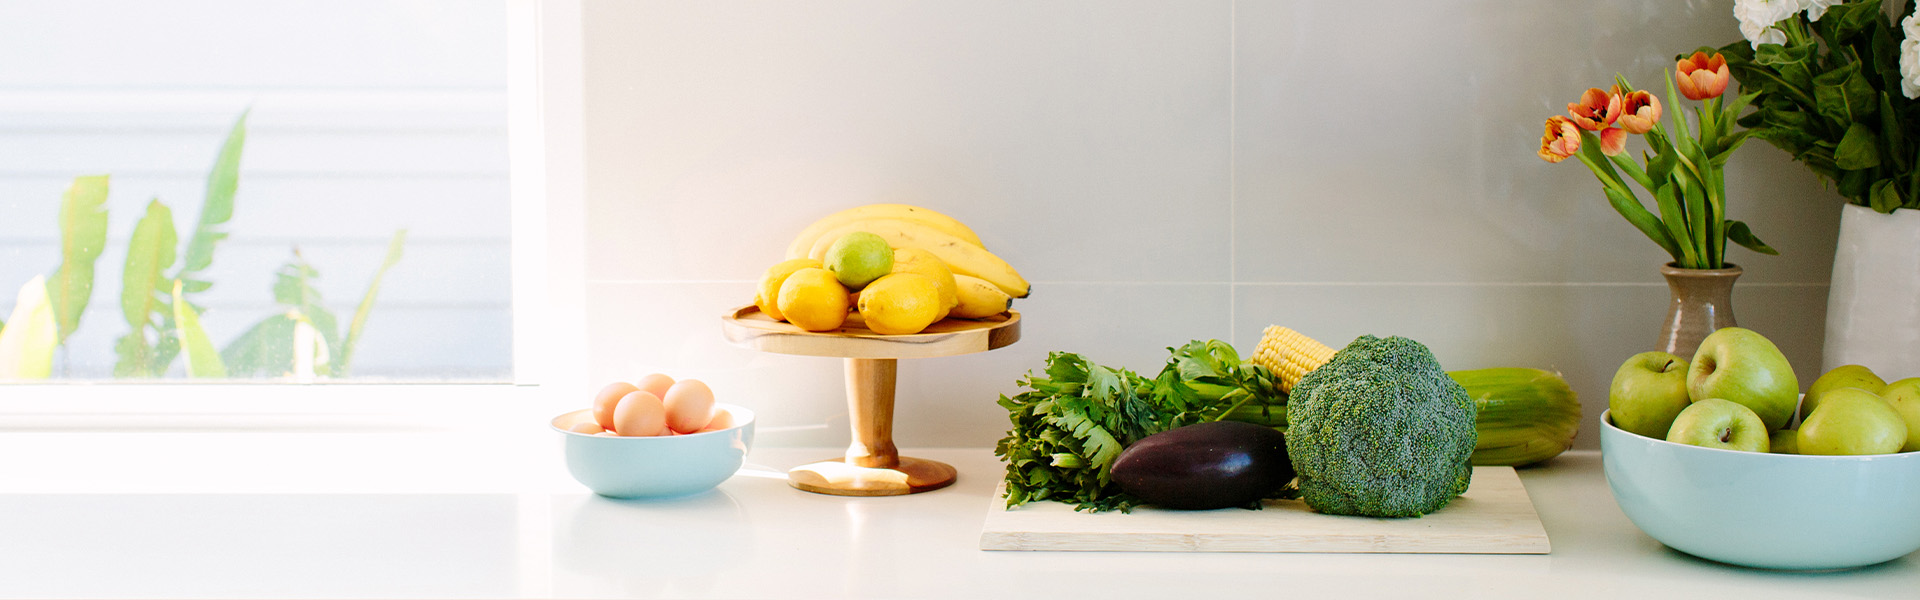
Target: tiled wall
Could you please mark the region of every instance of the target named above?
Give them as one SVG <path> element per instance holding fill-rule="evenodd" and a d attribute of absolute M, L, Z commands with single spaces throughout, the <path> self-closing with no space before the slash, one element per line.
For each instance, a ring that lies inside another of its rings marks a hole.
<path fill-rule="evenodd" d="M 842 207 L 889 200 L 924 205 L 959 217 L 1035 282 L 1033 297 L 1015 303 L 1027 319 L 1023 341 L 993 353 L 902 362 L 895 436 L 903 446 L 989 446 L 1006 428 L 995 398 L 1055 349 L 1154 373 L 1170 347 L 1194 338 L 1226 338 L 1250 353 L 1264 326 L 1284 323 L 1336 345 L 1363 333 L 1404 335 L 1426 342 L 1448 367 L 1533 366 L 1562 370 L 1587 404 L 1580 446 L 1594 448 L 1608 380 L 1625 357 L 1654 345 L 1668 295 L 1656 267 L 1668 259 L 1608 207 L 1592 177 L 1575 161 L 1550 166 L 1535 157 L 1543 119 L 1618 71 L 1651 88 L 1677 52 L 1738 39 L 1730 1 L 1612 0 L 1593 2 L 1104 1 L 1100 2 L 733 1 L 692 3 L 595 0 L 584 5 L 591 376 L 606 381 L 660 370 L 707 379 L 722 396 L 761 411 L 764 445 L 842 444 L 848 438 L 839 360 L 771 355 L 730 347 L 719 335 L 718 315 L 751 299 L 753 281 L 806 223 Z M 1740 322 L 1774 338 L 1809 380 L 1817 368 L 1826 290 L 1840 201 L 1779 151 L 1756 141 L 1729 164 L 1730 209 L 1785 256 L 1729 252 L 1747 271 L 1734 297 Z"/>

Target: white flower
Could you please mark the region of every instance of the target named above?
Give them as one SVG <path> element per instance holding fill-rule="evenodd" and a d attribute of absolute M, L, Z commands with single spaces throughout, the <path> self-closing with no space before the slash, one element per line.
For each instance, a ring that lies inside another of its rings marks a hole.
<path fill-rule="evenodd" d="M 1739 22 L 1743 36 L 1750 41 L 1753 49 L 1764 43 L 1784 44 L 1786 40 L 1784 32 L 1771 26 L 1780 21 L 1790 18 L 1804 8 L 1802 2 L 1810 3 L 1816 0 L 1735 0 L 1734 15 Z"/>
<path fill-rule="evenodd" d="M 1830 7 L 1843 3 L 1846 0 L 1801 0 L 1802 6 L 1806 13 L 1809 22 L 1817 22 Z"/>
<path fill-rule="evenodd" d="M 1909 15 L 1900 22 L 1906 38 L 1901 42 L 1899 63 L 1902 92 L 1904 96 L 1910 99 L 1920 98 L 1920 15 Z"/>

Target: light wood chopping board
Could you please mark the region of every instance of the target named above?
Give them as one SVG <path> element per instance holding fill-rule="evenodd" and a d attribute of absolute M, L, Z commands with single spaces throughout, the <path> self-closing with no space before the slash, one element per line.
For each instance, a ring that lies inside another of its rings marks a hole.
<path fill-rule="evenodd" d="M 1548 537 L 1518 476 L 1512 467 L 1475 467 L 1471 489 L 1439 511 L 1419 518 L 1391 519 L 1325 515 L 1313 511 L 1297 500 L 1269 500 L 1260 511 L 1234 508 L 1203 511 L 1180 511 L 1141 507 L 1130 512 L 1083 513 L 1059 502 L 1033 502 L 1012 510 L 1005 509 L 1004 484 L 989 505 L 980 543 L 981 550 L 1381 553 L 1546 554 L 1550 549 Z"/>

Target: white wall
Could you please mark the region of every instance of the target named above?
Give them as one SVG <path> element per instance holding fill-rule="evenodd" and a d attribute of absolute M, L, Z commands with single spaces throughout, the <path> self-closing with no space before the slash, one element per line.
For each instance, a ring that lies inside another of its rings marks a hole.
<path fill-rule="evenodd" d="M 1594 447 L 1608 379 L 1627 355 L 1653 348 L 1668 295 L 1656 268 L 1668 258 L 1610 209 L 1591 176 L 1575 162 L 1549 166 L 1535 156 L 1542 120 L 1619 71 L 1652 88 L 1676 53 L 1738 39 L 1729 1 L 1633 0 L 1589 2 L 1100 1 L 732 1 L 687 3 L 590 0 L 584 4 L 590 371 L 597 380 L 632 379 L 653 370 L 706 378 L 725 400 L 753 406 L 763 417 L 767 445 L 838 444 L 848 439 L 839 360 L 763 354 L 729 346 L 719 335 L 718 316 L 753 297 L 752 282 L 811 220 L 842 207 L 889 200 L 919 204 L 958 216 L 1035 282 L 1033 297 L 1015 303 L 1026 319 L 1024 340 L 995 353 L 902 362 L 895 438 L 904 446 L 989 446 L 1007 427 L 995 399 L 1055 349 L 1153 373 L 1170 347 L 1191 339 L 1226 338 L 1249 353 L 1266 325 L 1286 324 L 1337 346 L 1362 333 L 1405 335 L 1426 342 L 1450 369 L 1529 365 L 1563 371 L 1587 405 L 1580 446 Z M 1809 380 L 1817 367 L 1826 288 L 1840 200 L 1779 151 L 1756 141 L 1729 164 L 1730 212 L 1785 254 L 1777 259 L 1733 249 L 1731 258 L 1748 269 L 1734 296 L 1740 323 L 1773 337 Z"/>
<path fill-rule="evenodd" d="M 321 272 L 320 291 L 344 324 L 360 300 L 396 229 L 409 229 L 405 258 L 388 275 L 355 362 L 355 375 L 384 378 L 508 380 L 512 374 L 506 140 L 506 20 L 504 3 L 439 0 L 262 3 L 239 0 L 154 2 L 92 1 L 0 3 L 0 251 L 0 309 L 11 308 L 18 285 L 59 265 L 57 216 L 61 194 L 75 175 L 111 173 L 110 242 L 100 260 L 93 302 L 69 345 L 69 376 L 110 377 L 114 340 L 128 330 L 117 304 L 126 240 L 147 201 L 157 197 L 173 209 L 183 244 L 197 219 L 205 178 L 229 124 L 243 109 L 252 108 L 231 234 L 216 251 L 203 321 L 216 343 L 222 345 L 274 310 L 270 288 L 274 271 L 297 248 Z"/>

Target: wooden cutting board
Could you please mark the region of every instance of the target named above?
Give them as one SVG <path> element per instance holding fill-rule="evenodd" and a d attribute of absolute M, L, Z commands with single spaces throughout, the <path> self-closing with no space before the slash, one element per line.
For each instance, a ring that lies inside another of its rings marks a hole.
<path fill-rule="evenodd" d="M 1386 519 L 1319 514 L 1295 500 L 1267 500 L 1262 510 L 1224 509 L 1205 511 L 1180 511 L 1141 507 L 1129 512 L 1083 513 L 1057 502 L 1033 502 L 1012 510 L 1005 509 L 1004 483 L 990 504 L 980 542 L 981 550 L 1380 553 L 1546 554 L 1550 549 L 1548 537 L 1518 476 L 1512 467 L 1476 467 L 1469 491 L 1439 511 L 1417 519 Z"/>

